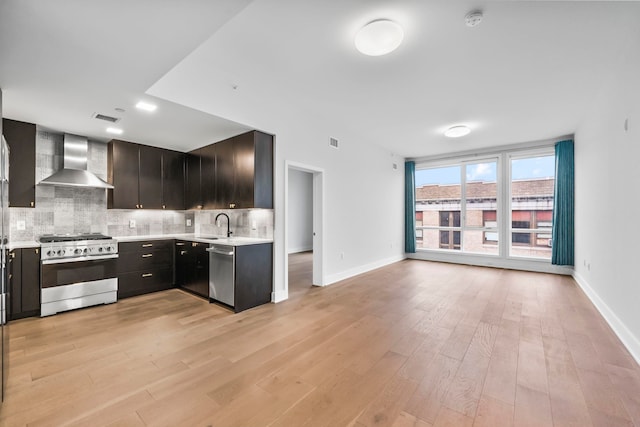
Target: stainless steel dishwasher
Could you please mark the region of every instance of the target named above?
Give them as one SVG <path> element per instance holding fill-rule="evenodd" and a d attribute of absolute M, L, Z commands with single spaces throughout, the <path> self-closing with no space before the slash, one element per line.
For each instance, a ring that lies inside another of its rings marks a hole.
<path fill-rule="evenodd" d="M 213 244 L 206 250 L 210 253 L 209 280 L 209 296 L 210 298 L 228 305 L 232 307 L 235 306 L 235 286 L 234 281 L 235 255 L 234 246 Z"/>

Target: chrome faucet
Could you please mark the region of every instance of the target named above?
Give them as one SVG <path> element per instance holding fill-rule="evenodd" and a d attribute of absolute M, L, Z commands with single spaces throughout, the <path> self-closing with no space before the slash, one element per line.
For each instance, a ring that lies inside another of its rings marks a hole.
<path fill-rule="evenodd" d="M 232 233 L 230 230 L 230 221 L 229 216 L 225 213 L 220 213 L 217 215 L 216 216 L 214 221 L 217 223 L 219 217 L 222 216 L 226 217 L 227 221 L 227 238 L 229 238 L 230 237 Z"/>

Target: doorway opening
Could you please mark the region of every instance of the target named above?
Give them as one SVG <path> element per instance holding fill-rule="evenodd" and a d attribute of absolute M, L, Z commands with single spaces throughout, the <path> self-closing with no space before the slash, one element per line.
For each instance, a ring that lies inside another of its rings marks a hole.
<path fill-rule="evenodd" d="M 285 254 L 286 274 L 285 280 L 288 297 L 298 296 L 306 293 L 314 286 L 324 286 L 323 259 L 323 186 L 324 174 L 323 170 L 310 166 L 287 162 L 285 177 L 286 186 L 285 197 L 285 234 L 286 250 Z"/>

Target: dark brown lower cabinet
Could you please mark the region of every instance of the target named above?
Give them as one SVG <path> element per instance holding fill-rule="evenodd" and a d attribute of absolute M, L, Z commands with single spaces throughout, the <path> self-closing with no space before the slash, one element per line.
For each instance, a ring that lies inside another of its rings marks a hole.
<path fill-rule="evenodd" d="M 175 254 L 176 276 L 176 285 L 181 288 L 207 299 L 209 298 L 209 258 L 206 250 L 210 245 L 206 243 L 185 241 L 176 241 Z"/>
<path fill-rule="evenodd" d="M 235 246 L 235 302 L 234 311 L 238 312 L 270 302 L 271 298 L 273 278 L 273 243 L 260 244 L 239 246 Z"/>
<path fill-rule="evenodd" d="M 23 248 L 10 251 L 9 256 L 9 284 L 10 292 L 9 319 L 12 320 L 40 315 L 40 248 Z"/>
<path fill-rule="evenodd" d="M 118 290 L 118 299 L 164 290 L 172 288 L 174 283 L 173 254 L 173 240 L 152 240 L 148 241 L 123 242 L 119 243 L 119 256 L 117 264 Z"/>

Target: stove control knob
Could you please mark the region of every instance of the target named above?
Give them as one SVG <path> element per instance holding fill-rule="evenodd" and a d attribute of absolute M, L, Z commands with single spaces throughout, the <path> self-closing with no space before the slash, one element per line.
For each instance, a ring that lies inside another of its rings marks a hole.
<path fill-rule="evenodd" d="M 99 248 L 98 249 L 99 252 L 103 252 L 103 248 L 101 247 Z"/>
<path fill-rule="evenodd" d="M 77 248 L 74 250 L 74 254 L 80 254 L 82 253 L 82 249 L 81 248 Z"/>
<path fill-rule="evenodd" d="M 88 250 L 87 248 L 84 248 L 82 252 L 84 253 L 82 254 L 87 254 Z"/>
<path fill-rule="evenodd" d="M 62 249 L 60 249 L 57 251 L 57 255 L 59 256 L 63 256 L 65 253 L 66 252 Z"/>
<path fill-rule="evenodd" d="M 51 250 L 47 251 L 47 256 L 51 256 L 49 257 L 55 256 L 56 252 L 54 250 Z"/>
<path fill-rule="evenodd" d="M 112 250 L 113 249 L 109 246 L 106 246 L 105 249 L 106 252 L 111 252 Z"/>

